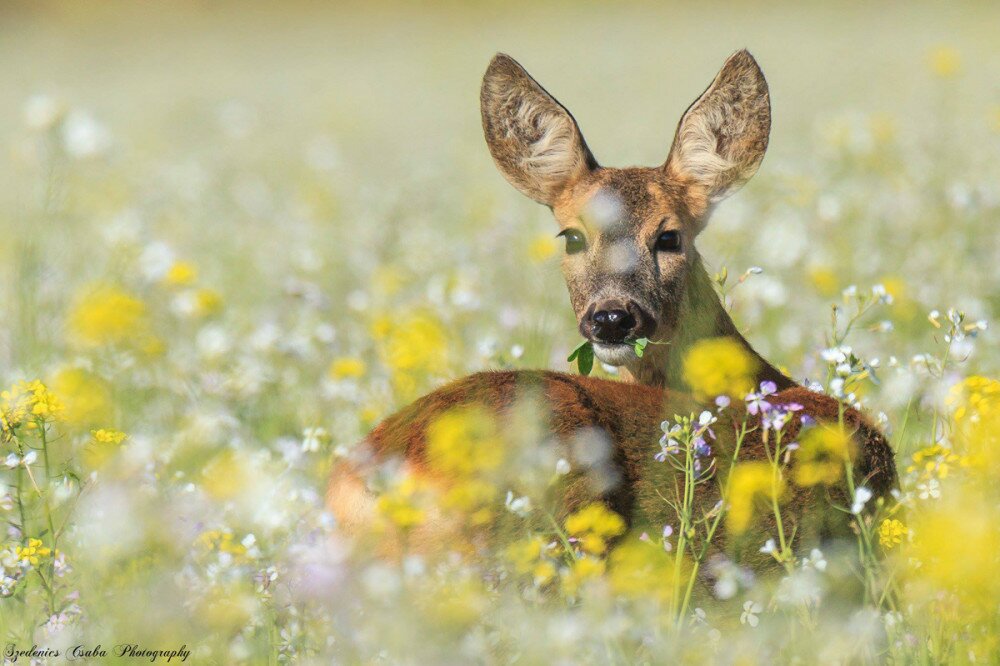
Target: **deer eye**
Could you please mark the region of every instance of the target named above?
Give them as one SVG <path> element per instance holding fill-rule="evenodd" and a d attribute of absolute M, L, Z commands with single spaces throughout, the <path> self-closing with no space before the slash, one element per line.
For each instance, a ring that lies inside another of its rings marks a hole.
<path fill-rule="evenodd" d="M 584 236 L 579 230 L 569 228 L 562 231 L 557 235 L 563 237 L 566 243 L 565 250 L 567 254 L 575 254 L 586 249 L 586 240 Z"/>
<path fill-rule="evenodd" d="M 665 231 L 658 236 L 655 245 L 655 251 L 674 252 L 680 251 L 681 246 L 681 236 L 679 232 L 675 231 Z"/>

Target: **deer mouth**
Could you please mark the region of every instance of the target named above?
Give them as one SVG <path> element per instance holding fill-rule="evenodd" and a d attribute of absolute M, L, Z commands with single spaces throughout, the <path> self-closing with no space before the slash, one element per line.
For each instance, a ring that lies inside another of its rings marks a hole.
<path fill-rule="evenodd" d="M 634 348 L 634 343 L 624 341 L 619 343 L 611 343 L 592 341 L 592 344 L 595 356 L 603 363 L 613 366 L 621 366 L 636 358 Z"/>

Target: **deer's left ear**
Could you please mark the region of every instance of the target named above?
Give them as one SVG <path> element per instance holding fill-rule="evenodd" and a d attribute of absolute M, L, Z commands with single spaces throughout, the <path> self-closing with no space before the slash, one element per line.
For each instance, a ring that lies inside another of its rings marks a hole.
<path fill-rule="evenodd" d="M 701 217 L 715 204 L 734 192 L 755 174 L 762 160 L 768 144 L 770 125 L 770 106 L 768 88 L 762 71 L 748 51 L 742 49 L 728 59 L 710 86 L 687 110 L 680 121 L 668 159 L 664 167 L 669 178 L 688 186 L 690 204 L 696 216 Z"/>

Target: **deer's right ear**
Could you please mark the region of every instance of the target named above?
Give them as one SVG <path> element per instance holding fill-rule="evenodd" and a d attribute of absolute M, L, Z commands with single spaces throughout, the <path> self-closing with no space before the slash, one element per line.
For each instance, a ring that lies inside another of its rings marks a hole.
<path fill-rule="evenodd" d="M 514 187 L 536 201 L 551 207 L 560 193 L 575 180 L 589 171 L 597 168 L 597 163 L 587 146 L 575 120 L 569 112 L 530 76 L 522 66 L 505 54 L 497 54 L 492 60 L 484 76 L 481 91 L 481 114 L 486 141 L 498 169 Z"/>

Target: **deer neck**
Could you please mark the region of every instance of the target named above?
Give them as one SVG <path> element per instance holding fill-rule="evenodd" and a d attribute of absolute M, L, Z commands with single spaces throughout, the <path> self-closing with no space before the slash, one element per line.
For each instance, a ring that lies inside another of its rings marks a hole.
<path fill-rule="evenodd" d="M 683 378 L 683 361 L 691 347 L 699 341 L 707 338 L 728 337 L 736 341 L 756 363 L 758 370 L 754 379 L 755 387 L 763 381 L 773 381 L 779 389 L 788 388 L 796 384 L 756 352 L 739 331 L 724 306 L 700 258 L 696 256 L 679 306 L 676 324 L 659 339 L 648 345 L 643 355 L 625 366 L 623 376 L 637 383 L 686 391 L 690 390 Z"/>

